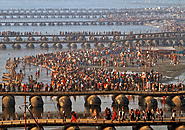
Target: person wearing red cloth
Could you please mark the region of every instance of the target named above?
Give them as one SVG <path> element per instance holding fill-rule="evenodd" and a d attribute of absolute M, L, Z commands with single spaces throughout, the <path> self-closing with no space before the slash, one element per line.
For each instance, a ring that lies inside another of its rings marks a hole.
<path fill-rule="evenodd" d="M 117 114 L 115 110 L 114 110 L 112 106 L 113 117 L 112 115 L 112 121 L 117 120 Z"/>
<path fill-rule="evenodd" d="M 76 122 L 76 112 L 73 110 L 71 113 L 72 117 L 71 122 Z"/>

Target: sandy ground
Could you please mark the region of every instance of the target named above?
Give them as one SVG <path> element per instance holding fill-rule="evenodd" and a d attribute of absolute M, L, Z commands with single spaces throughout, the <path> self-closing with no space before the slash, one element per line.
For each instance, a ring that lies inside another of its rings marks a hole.
<path fill-rule="evenodd" d="M 156 71 L 163 74 L 164 78 L 163 80 L 164 82 L 168 80 L 171 80 L 185 72 L 185 56 L 181 57 L 180 63 L 178 65 L 170 64 L 171 61 L 167 59 L 162 62 L 162 60 L 160 59 L 157 64 L 157 65 L 149 67 L 144 67 L 144 71 L 147 71 L 148 72 L 153 69 L 154 73 Z M 133 68 L 131 64 L 128 64 L 128 67 L 106 67 L 107 69 L 115 69 L 121 72 L 129 71 L 130 72 L 143 72 L 143 67 L 140 68 L 135 65 Z M 90 67 L 101 68 L 105 68 L 105 67 L 97 66 L 92 66 Z M 83 67 L 87 67 L 89 66 L 85 66 Z"/>

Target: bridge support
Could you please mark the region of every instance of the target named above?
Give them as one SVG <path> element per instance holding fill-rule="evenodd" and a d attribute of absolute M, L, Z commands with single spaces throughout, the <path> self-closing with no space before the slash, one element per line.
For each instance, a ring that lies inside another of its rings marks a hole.
<path fill-rule="evenodd" d="M 81 129 L 77 126 L 71 126 L 69 127 L 64 127 L 64 129 L 62 130 L 79 130 Z"/>
<path fill-rule="evenodd" d="M 113 106 L 115 106 L 121 109 L 121 107 L 128 107 L 129 103 L 129 102 L 128 98 L 124 95 L 120 94 L 121 95 L 114 95 L 112 96 L 113 104 L 112 102 Z"/>
<path fill-rule="evenodd" d="M 180 126 L 176 125 L 178 126 L 172 125 L 168 125 L 167 128 L 169 130 L 185 130 L 185 126 L 183 125 Z"/>
<path fill-rule="evenodd" d="M 32 107 L 43 107 L 43 103 L 44 104 L 41 96 L 33 96 L 29 98 L 30 104 Z"/>
<path fill-rule="evenodd" d="M 85 99 L 85 105 L 90 106 L 95 106 L 93 107 L 97 106 L 100 106 L 101 104 L 101 99 L 96 95 L 88 95 L 90 96 L 86 96 Z"/>
<path fill-rule="evenodd" d="M 116 130 L 116 128 L 114 127 L 106 126 L 102 126 L 97 129 L 99 130 Z"/>
<path fill-rule="evenodd" d="M 57 98 L 59 106 L 60 107 L 71 107 L 72 105 L 72 103 L 70 97 L 66 96 L 61 96 L 63 97 L 59 97 Z"/>
<path fill-rule="evenodd" d="M 154 109 L 155 110 L 156 109 L 158 104 L 156 99 L 153 98 L 155 97 L 149 96 L 145 97 L 141 96 L 140 98 L 139 96 L 139 105 L 145 107 L 147 108 L 145 109 L 151 110 L 149 109 Z"/>
<path fill-rule="evenodd" d="M 148 126 L 132 126 L 132 130 L 154 130 L 152 127 Z"/>
<path fill-rule="evenodd" d="M 15 106 L 15 100 L 14 96 L 6 95 L 8 96 L 3 96 L 2 99 L 2 107 L 7 108 L 14 108 Z"/>
<path fill-rule="evenodd" d="M 182 96 L 177 96 L 173 97 L 169 96 L 167 97 L 166 98 L 166 103 L 171 106 L 174 106 L 181 107 L 185 105 L 185 98 Z"/>

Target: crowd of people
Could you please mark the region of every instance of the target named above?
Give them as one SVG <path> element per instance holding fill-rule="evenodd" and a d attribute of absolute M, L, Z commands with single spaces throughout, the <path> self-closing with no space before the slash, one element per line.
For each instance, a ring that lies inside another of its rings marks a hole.
<path fill-rule="evenodd" d="M 115 110 L 112 106 L 112 111 L 110 108 L 106 107 L 104 111 L 104 120 L 119 121 L 123 122 L 126 121 L 130 120 L 131 121 L 152 121 L 156 120 L 163 121 L 163 120 L 165 116 L 163 110 L 158 108 L 156 110 L 150 109 L 152 110 L 148 110 L 142 109 L 144 110 L 135 109 L 135 110 L 131 108 L 128 113 L 126 109 L 126 112 L 124 108 L 125 107 L 120 108 L 117 110 Z M 98 113 L 96 109 L 95 108 L 92 114 L 92 119 L 96 120 L 101 119 L 100 114 L 98 117 Z M 73 110 L 72 109 L 71 116 L 71 121 L 73 122 L 77 121 L 77 116 L 75 111 Z M 171 115 L 171 121 L 175 121 L 176 117 L 177 117 L 176 110 L 172 110 Z M 64 110 L 63 115 L 63 120 L 66 121 L 66 114 Z"/>
<path fill-rule="evenodd" d="M 172 84 L 163 84 L 159 82 L 162 80 L 162 74 L 158 72 L 152 70 L 143 74 L 147 77 L 142 79 L 142 73 L 132 73 L 120 72 L 116 70 L 117 64 L 121 62 L 127 62 L 132 68 L 132 62 L 139 59 L 142 63 L 144 62 L 141 57 L 143 57 L 144 54 L 137 55 L 138 51 L 129 52 L 129 51 L 120 47 L 115 48 L 90 49 L 88 50 L 80 50 L 64 51 L 45 54 L 39 54 L 35 56 L 27 56 L 21 59 L 13 59 L 13 65 L 10 65 L 10 58 L 7 62 L 7 66 L 11 66 L 9 77 L 9 84 L 1 84 L 2 91 L 64 91 L 75 91 L 98 90 L 117 90 L 150 91 L 175 91 L 184 89 L 184 84 L 179 83 L 178 85 Z M 39 70 L 39 67 L 35 73 L 35 80 L 33 75 L 28 76 L 28 83 L 21 83 L 24 76 L 24 70 L 26 65 L 28 65 L 30 69 L 33 64 L 41 67 Z M 41 72 L 42 67 L 47 68 L 47 74 L 50 70 L 51 79 L 51 83 L 36 82 Z M 23 65 L 21 71 L 16 73 L 16 67 L 21 60 Z M 109 67 L 115 67 L 115 69 L 109 69 Z M 146 65 L 142 64 L 141 63 L 141 67 Z M 138 63 L 137 67 L 140 67 Z M 143 84 L 143 79 L 144 81 L 144 87 Z M 14 81 L 14 83 L 10 82 Z"/>

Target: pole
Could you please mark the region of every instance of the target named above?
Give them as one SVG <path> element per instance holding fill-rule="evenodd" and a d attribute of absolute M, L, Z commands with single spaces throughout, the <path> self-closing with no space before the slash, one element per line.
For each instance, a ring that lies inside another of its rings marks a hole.
<path fill-rule="evenodd" d="M 34 120 L 36 124 L 39 129 L 40 130 L 41 130 L 41 128 L 36 120 L 33 115 L 29 108 L 26 106 L 26 107 L 28 110 L 30 114 Z"/>
<path fill-rule="evenodd" d="M 178 37 L 177 35 L 178 39 L 177 37 L 178 47 L 178 60 L 177 65 L 179 65 L 179 50 L 180 42 L 179 44 L 180 39 L 179 41 L 180 34 L 179 36 L 179 29 L 178 32 Z"/>
<path fill-rule="evenodd" d="M 144 71 L 144 55 L 143 57 L 143 73 Z M 144 88 L 144 77 L 143 79 L 143 90 Z"/>
<path fill-rule="evenodd" d="M 25 130 L 27 130 L 26 125 L 26 96 L 24 96 L 24 101 L 25 109 L 24 113 L 25 125 Z"/>
<path fill-rule="evenodd" d="M 151 62 L 151 44 L 152 40 L 150 40 L 149 49 L 149 70 L 150 72 Z"/>

